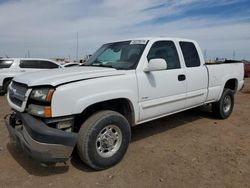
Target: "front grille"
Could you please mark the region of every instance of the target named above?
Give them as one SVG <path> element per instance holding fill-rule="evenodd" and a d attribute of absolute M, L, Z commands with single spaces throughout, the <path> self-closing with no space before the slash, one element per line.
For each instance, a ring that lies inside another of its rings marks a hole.
<path fill-rule="evenodd" d="M 11 102 L 20 107 L 21 107 L 23 102 L 25 99 L 25 95 L 28 89 L 27 85 L 16 82 L 13 81 L 9 88 L 9 98 L 11 101 Z"/>
<path fill-rule="evenodd" d="M 12 102 L 16 105 L 20 107 L 22 106 L 22 102 L 24 102 L 10 95 L 9 97 L 11 101 Z"/>

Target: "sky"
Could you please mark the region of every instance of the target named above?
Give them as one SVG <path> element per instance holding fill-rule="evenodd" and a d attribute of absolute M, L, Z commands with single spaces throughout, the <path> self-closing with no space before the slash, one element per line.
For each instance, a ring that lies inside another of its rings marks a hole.
<path fill-rule="evenodd" d="M 51 58 L 58 57 L 67 57 L 76 58 L 77 34 L 78 34 L 79 57 L 83 57 L 87 54 L 91 54 L 104 43 L 122 39 L 126 39 L 140 37 L 177 37 L 193 39 L 199 42 L 203 52 L 206 53 L 207 60 L 219 57 L 241 59 L 250 59 L 250 0 L 144 0 L 35 0 L 0 0 L 0 56 L 19 57 L 24 57 L 29 52 L 31 57 Z"/>

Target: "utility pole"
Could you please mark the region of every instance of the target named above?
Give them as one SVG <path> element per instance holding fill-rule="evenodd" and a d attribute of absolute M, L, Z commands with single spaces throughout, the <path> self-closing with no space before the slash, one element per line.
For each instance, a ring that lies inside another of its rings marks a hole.
<path fill-rule="evenodd" d="M 76 60 L 78 63 L 78 31 L 77 33 L 77 39 L 76 43 L 77 41 L 76 48 Z"/>

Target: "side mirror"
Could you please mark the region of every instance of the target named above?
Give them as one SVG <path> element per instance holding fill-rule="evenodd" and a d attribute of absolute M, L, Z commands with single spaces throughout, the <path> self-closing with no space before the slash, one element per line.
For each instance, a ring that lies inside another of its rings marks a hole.
<path fill-rule="evenodd" d="M 158 58 L 154 58 L 156 59 L 151 59 L 148 63 L 147 67 L 144 68 L 144 72 L 149 72 L 153 71 L 166 70 L 167 68 L 167 64 L 165 60 L 166 59 Z"/>

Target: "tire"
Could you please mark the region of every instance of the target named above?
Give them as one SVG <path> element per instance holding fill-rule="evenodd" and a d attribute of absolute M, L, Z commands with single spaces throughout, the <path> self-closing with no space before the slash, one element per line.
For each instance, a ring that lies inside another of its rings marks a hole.
<path fill-rule="evenodd" d="M 0 90 L 0 96 L 6 95 L 5 94 L 4 90 Z"/>
<path fill-rule="evenodd" d="M 88 118 L 83 124 L 78 134 L 77 146 L 77 150 L 80 157 L 82 161 L 90 167 L 96 170 L 101 170 L 106 169 L 116 164 L 121 161 L 127 150 L 131 137 L 131 131 L 130 126 L 126 118 L 120 114 L 116 112 L 107 110 L 97 112 Z"/>
<path fill-rule="evenodd" d="M 11 80 L 8 80 L 4 82 L 3 85 L 3 92 L 6 93 L 7 93 L 8 87 L 11 82 Z"/>
<path fill-rule="evenodd" d="M 233 110 L 234 104 L 234 92 L 232 90 L 228 89 L 224 89 L 224 90 L 221 97 L 219 101 L 212 104 L 212 110 L 215 116 L 219 118 L 220 119 L 224 119 L 228 118 L 231 114 Z"/>

